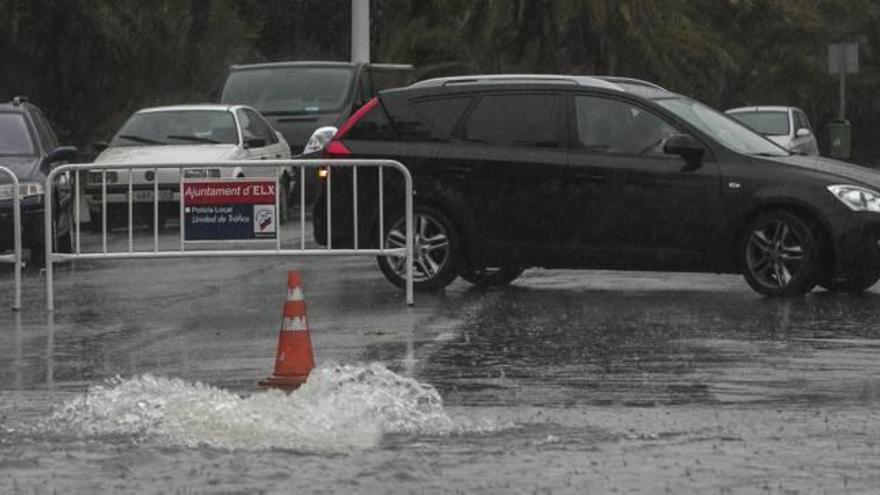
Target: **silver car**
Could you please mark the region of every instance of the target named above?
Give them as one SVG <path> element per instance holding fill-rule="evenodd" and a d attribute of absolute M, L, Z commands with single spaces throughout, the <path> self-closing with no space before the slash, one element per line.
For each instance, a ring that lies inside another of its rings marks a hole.
<path fill-rule="evenodd" d="M 792 152 L 805 155 L 818 155 L 819 151 L 816 136 L 804 112 L 798 108 L 787 106 L 754 106 L 730 109 L 726 111 L 727 114 L 784 148 Z"/>

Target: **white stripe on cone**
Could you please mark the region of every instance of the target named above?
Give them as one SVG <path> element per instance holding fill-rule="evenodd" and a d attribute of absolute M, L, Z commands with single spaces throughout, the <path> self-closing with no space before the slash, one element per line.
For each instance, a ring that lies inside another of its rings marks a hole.
<path fill-rule="evenodd" d="M 294 288 L 289 288 L 288 290 L 287 301 L 300 301 L 304 300 L 304 296 L 303 292 L 299 286 Z"/>
<path fill-rule="evenodd" d="M 282 327 L 282 331 L 304 331 L 308 330 L 306 319 L 305 317 L 295 317 L 291 318 L 285 318 Z"/>

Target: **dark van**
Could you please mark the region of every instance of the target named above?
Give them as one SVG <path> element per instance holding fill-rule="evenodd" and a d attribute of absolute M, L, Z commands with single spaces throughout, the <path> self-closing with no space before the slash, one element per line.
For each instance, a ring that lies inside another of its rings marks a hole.
<path fill-rule="evenodd" d="M 231 66 L 222 89 L 220 101 L 225 104 L 242 104 L 256 108 L 286 139 L 294 156 L 300 155 L 312 134 L 317 128 L 325 126 L 339 126 L 359 108 L 381 90 L 410 85 L 415 77 L 413 65 L 348 63 L 344 62 L 279 62 Z"/>

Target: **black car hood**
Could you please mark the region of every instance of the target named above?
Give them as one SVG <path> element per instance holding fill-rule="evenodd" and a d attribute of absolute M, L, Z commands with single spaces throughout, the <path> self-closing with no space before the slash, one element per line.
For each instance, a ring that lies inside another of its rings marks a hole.
<path fill-rule="evenodd" d="M 880 171 L 849 163 L 826 158 L 813 156 L 793 155 L 785 157 L 756 157 L 763 161 L 771 161 L 787 165 L 835 176 L 842 182 L 850 181 L 875 188 L 880 189 Z"/>
<path fill-rule="evenodd" d="M 40 175 L 42 175 L 38 173 L 39 169 L 40 159 L 36 157 L 22 157 L 0 156 L 0 165 L 9 169 L 13 172 L 20 181 L 28 180 Z M 8 183 L 11 181 L 6 173 L 0 173 L 0 183 Z M 42 182 L 42 177 L 39 181 Z"/>

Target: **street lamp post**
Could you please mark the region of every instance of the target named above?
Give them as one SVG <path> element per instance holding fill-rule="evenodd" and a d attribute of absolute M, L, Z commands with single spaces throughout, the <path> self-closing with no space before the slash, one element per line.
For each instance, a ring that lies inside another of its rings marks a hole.
<path fill-rule="evenodd" d="M 370 10 L 369 0 L 351 0 L 352 23 L 351 32 L 351 56 L 352 62 L 368 63 L 370 60 L 370 36 L 369 32 Z"/>

